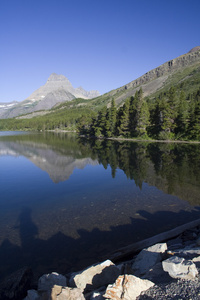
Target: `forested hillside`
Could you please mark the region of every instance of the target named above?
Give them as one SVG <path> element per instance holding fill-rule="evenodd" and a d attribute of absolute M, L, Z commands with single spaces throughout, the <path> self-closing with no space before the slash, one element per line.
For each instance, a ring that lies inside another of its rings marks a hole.
<path fill-rule="evenodd" d="M 200 140 L 200 89 L 193 93 L 186 96 L 185 92 L 182 90 L 178 90 L 174 87 L 172 87 L 166 92 L 162 92 L 152 101 L 143 97 L 143 93 L 141 88 L 133 97 L 126 99 L 124 105 L 117 110 L 113 99 L 110 109 L 106 107 L 99 111 L 98 116 L 94 118 L 88 123 L 84 116 L 80 119 L 78 128 L 81 134 L 84 134 L 97 137 L 109 137 L 113 136 L 129 138 L 153 138 L 165 140 L 168 139 Z"/>

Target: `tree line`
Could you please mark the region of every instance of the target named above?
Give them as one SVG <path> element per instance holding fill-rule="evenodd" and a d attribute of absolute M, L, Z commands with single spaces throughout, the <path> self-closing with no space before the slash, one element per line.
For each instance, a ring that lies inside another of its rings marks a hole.
<path fill-rule="evenodd" d="M 193 93 L 186 96 L 185 92 L 172 86 L 168 91 L 160 93 L 154 100 L 144 97 L 142 89 L 136 91 L 135 95 L 126 99 L 125 103 L 117 110 L 114 99 L 112 100 L 109 108 L 105 107 L 99 111 L 95 117 L 88 118 L 84 116 L 80 118 L 77 125 L 78 131 L 82 134 L 97 137 L 108 137 L 142 138 L 171 139 L 200 140 L 200 89 Z"/>

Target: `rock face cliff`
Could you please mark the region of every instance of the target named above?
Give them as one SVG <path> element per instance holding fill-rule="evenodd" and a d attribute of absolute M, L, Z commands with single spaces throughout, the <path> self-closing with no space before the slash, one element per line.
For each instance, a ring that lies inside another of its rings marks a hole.
<path fill-rule="evenodd" d="M 191 65 L 196 63 L 200 61 L 200 46 L 199 46 L 190 50 L 187 54 L 180 56 L 177 58 L 173 59 L 150 71 L 146 73 L 142 76 L 126 85 L 129 87 L 135 87 L 139 85 L 144 84 L 148 82 L 163 76 L 166 76 L 180 69 Z"/>
<path fill-rule="evenodd" d="M 46 110 L 51 109 L 55 105 L 62 102 L 69 101 L 73 99 L 78 98 L 90 99 L 96 97 L 100 95 L 98 91 L 85 91 L 82 87 L 74 88 L 68 79 L 63 75 L 59 75 L 53 72 L 48 79 L 45 85 L 42 86 L 31 94 L 28 98 L 21 102 L 17 102 L 7 103 L 0 104 L 0 118 L 10 118 L 15 117 L 19 115 L 29 113 L 40 110 Z"/>
<path fill-rule="evenodd" d="M 169 76 L 188 67 L 193 65 L 200 64 L 200 46 L 198 46 L 193 48 L 187 53 L 169 61 L 154 69 L 146 73 L 137 79 L 132 81 L 129 83 L 115 90 L 110 92 L 110 96 L 114 97 L 117 104 L 121 103 L 125 99 L 135 94 L 136 90 L 142 87 L 144 94 L 144 96 L 148 96 L 155 92 L 159 89 L 163 87 L 165 83 Z"/>

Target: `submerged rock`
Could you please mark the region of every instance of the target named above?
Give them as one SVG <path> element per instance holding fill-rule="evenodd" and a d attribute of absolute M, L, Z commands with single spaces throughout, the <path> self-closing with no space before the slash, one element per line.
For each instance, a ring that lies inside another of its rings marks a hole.
<path fill-rule="evenodd" d="M 52 274 L 45 274 L 39 278 L 38 285 L 38 291 L 50 291 L 53 287 L 55 285 L 62 286 L 66 286 L 67 282 L 66 281 L 66 277 L 62 275 L 55 272 L 50 273 Z"/>
<path fill-rule="evenodd" d="M 39 291 L 33 290 L 28 290 L 27 292 L 27 296 L 23 299 L 26 300 L 41 300 L 41 298 L 38 292 Z"/>

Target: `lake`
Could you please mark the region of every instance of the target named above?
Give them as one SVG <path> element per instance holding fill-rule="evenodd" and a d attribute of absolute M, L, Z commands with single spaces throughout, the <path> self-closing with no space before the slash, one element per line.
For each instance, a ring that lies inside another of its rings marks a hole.
<path fill-rule="evenodd" d="M 30 266 L 37 277 L 45 273 L 55 271 L 65 274 L 69 272 L 78 270 L 102 259 L 119 248 L 149 237 L 196 219 L 200 217 L 200 146 L 196 144 L 136 142 L 101 140 L 78 138 L 75 134 L 59 133 L 12 133 L 0 132 L 0 279 L 23 266 Z"/>

